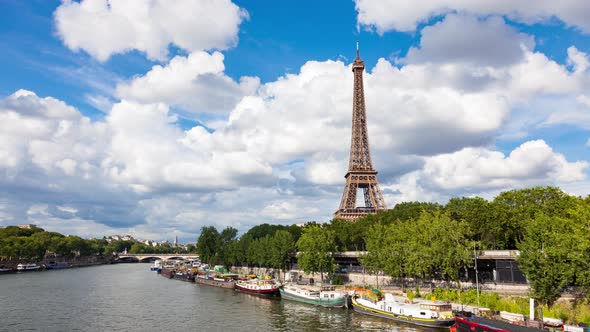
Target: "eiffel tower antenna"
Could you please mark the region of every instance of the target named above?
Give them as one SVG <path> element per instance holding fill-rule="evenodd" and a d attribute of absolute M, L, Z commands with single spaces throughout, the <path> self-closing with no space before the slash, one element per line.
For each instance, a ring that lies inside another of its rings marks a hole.
<path fill-rule="evenodd" d="M 366 215 L 387 209 L 377 179 L 377 172 L 373 168 L 371 160 L 368 136 L 363 81 L 364 61 L 360 58 L 359 49 L 359 44 L 357 40 L 357 56 L 352 65 L 352 70 L 354 74 L 353 100 L 352 130 L 350 156 L 348 173 L 345 176 L 346 182 L 341 202 L 340 207 L 334 214 L 334 219 L 341 219 L 353 221 Z M 363 189 L 365 207 L 357 207 L 357 193 L 359 189 Z"/>

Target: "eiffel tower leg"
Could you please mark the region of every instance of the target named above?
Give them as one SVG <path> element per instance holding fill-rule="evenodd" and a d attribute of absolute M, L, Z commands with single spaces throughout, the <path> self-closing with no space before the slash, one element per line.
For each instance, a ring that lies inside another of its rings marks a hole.
<path fill-rule="evenodd" d="M 371 188 L 370 184 L 369 186 L 363 188 L 364 194 L 365 207 L 370 207 L 372 208 L 376 206 L 373 204 L 374 200 L 373 193 L 371 189 Z"/>
<path fill-rule="evenodd" d="M 380 210 L 385 209 L 386 209 L 386 207 L 384 199 L 381 191 L 377 183 L 370 185 L 371 193 L 373 197 L 375 203 L 375 207 Z"/>
<path fill-rule="evenodd" d="M 347 184 L 345 188 L 345 192 L 341 204 L 341 209 L 352 209 L 356 208 L 356 197 L 358 188 L 358 184 L 353 182 L 349 180 L 347 180 Z"/>

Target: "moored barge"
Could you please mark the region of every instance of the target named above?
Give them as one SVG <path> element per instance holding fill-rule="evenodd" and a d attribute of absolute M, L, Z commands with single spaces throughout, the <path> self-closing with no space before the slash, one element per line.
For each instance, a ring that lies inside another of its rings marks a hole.
<path fill-rule="evenodd" d="M 353 297 L 352 302 L 353 309 L 357 312 L 405 323 L 421 326 L 435 328 L 443 328 L 447 329 L 456 323 L 450 304 L 430 302 L 418 303 L 408 303 L 396 300 L 392 294 L 385 294 L 384 299 L 371 299 L 363 297 L 357 295 Z"/>
<path fill-rule="evenodd" d="M 270 296 L 279 295 L 279 291 L 281 284 L 276 282 L 273 280 L 267 280 L 252 279 L 248 280 L 240 280 L 235 283 L 235 290 L 251 294 L 262 295 Z"/>
<path fill-rule="evenodd" d="M 233 275 L 215 276 L 208 274 L 198 274 L 194 279 L 195 283 L 225 288 L 234 288 L 236 281 Z"/>
<path fill-rule="evenodd" d="M 326 307 L 347 307 L 348 303 L 348 293 L 336 290 L 334 286 L 313 286 L 293 284 L 288 284 L 279 289 L 282 298 L 295 301 Z"/>
<path fill-rule="evenodd" d="M 162 268 L 160 274 L 162 276 L 168 278 L 173 278 L 176 272 L 176 270 L 168 268 Z"/>
<path fill-rule="evenodd" d="M 192 282 L 194 281 L 195 277 L 193 274 L 187 271 L 185 271 L 179 270 L 174 273 L 173 278 L 178 280 Z"/>

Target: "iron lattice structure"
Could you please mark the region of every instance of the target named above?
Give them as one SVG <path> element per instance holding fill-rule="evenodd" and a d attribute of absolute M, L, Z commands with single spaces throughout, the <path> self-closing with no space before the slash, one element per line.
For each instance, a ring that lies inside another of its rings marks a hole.
<path fill-rule="evenodd" d="M 373 168 L 371 160 L 368 135 L 364 94 L 363 79 L 364 63 L 359 55 L 358 44 L 357 46 L 357 54 L 352 67 L 354 75 L 353 106 L 352 131 L 350 155 L 348 172 L 345 176 L 346 182 L 341 202 L 340 207 L 334 214 L 334 219 L 341 219 L 353 221 L 359 218 L 386 208 L 382 193 L 379 186 L 377 178 L 377 172 Z M 361 207 L 357 207 L 357 193 L 359 189 L 363 189 L 365 206 Z"/>

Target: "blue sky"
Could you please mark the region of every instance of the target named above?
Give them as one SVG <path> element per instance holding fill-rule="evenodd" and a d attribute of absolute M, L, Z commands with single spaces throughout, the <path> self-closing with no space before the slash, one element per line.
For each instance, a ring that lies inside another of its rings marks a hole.
<path fill-rule="evenodd" d="M 234 226 L 243 231 L 258 223 L 297 223 L 310 220 L 328 221 L 337 207 L 344 182 L 349 147 L 352 76 L 349 69 L 358 39 L 366 66 L 365 82 L 373 158 L 389 206 L 410 200 L 446 202 L 450 197 L 477 195 L 490 198 L 502 190 L 538 185 L 558 185 L 573 194 L 587 196 L 590 190 L 588 179 L 590 113 L 590 74 L 588 68 L 590 48 L 590 5 L 582 0 L 532 7 L 525 1 L 502 3 L 441 1 L 407 7 L 397 1 L 220 1 L 210 4 L 197 0 L 174 3 L 162 1 L 0 1 L 0 114 L 4 123 L 0 132 L 0 226 L 31 221 L 53 230 L 85 236 L 100 236 L 116 232 L 154 239 L 194 239 L 203 225 Z"/>

